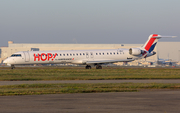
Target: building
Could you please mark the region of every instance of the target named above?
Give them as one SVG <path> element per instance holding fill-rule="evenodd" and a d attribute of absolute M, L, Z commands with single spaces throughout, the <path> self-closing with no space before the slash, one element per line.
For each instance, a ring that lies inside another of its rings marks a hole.
<path fill-rule="evenodd" d="M 168 59 L 174 61 L 180 61 L 180 42 L 158 42 L 157 47 L 157 54 L 158 52 L 157 56 L 162 59 Z"/>

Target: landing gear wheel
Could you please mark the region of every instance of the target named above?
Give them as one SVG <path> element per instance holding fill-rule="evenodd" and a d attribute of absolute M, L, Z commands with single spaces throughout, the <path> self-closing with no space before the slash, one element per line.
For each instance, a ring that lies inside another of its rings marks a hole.
<path fill-rule="evenodd" d="M 11 69 L 14 69 L 16 67 L 13 65 L 11 65 Z"/>
<path fill-rule="evenodd" d="M 96 65 L 96 69 L 102 69 L 102 66 L 100 65 Z"/>
<path fill-rule="evenodd" d="M 92 66 L 88 65 L 84 68 L 87 69 L 91 69 L 91 67 Z"/>

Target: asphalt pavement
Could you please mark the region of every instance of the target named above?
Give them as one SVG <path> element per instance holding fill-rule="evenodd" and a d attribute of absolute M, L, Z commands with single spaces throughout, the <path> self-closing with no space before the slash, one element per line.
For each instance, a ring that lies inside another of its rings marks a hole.
<path fill-rule="evenodd" d="M 90 93 L 68 94 L 60 94 L 40 95 L 35 95 L 13 96 L 0 96 L 0 113 L 179 113 L 180 111 L 180 91 L 178 90 L 144 90 L 146 91 L 134 92 L 127 92 L 105 93 Z"/>

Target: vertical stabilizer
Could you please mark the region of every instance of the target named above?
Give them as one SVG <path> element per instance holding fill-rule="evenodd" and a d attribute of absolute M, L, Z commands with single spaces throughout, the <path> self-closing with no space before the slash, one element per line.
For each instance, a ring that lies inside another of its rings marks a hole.
<path fill-rule="evenodd" d="M 148 39 L 144 46 L 143 46 L 143 49 L 144 49 L 150 53 L 151 51 L 153 51 L 157 43 L 157 42 L 160 37 L 159 37 L 160 35 L 157 34 L 153 34 L 149 36 L 149 38 Z M 158 39 L 157 37 L 159 37 Z"/>

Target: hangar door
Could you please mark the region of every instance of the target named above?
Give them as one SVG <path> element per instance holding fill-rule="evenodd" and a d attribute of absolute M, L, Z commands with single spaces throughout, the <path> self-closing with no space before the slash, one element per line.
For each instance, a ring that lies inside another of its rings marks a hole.
<path fill-rule="evenodd" d="M 29 62 L 30 60 L 29 52 L 27 51 L 24 52 L 25 58 L 25 62 Z"/>

